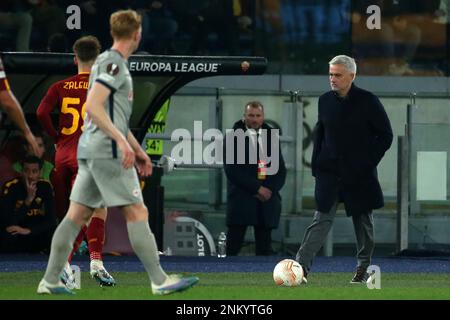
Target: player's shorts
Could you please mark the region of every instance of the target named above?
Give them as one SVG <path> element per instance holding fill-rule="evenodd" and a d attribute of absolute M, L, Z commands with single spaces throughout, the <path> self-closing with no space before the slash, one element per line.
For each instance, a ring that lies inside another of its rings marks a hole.
<path fill-rule="evenodd" d="M 52 184 L 56 184 L 55 183 L 54 181 L 58 180 L 65 185 L 69 186 L 70 188 L 71 189 L 75 181 L 76 176 L 78 171 L 78 164 L 74 165 L 63 164 L 55 162 L 55 165 L 52 171 L 53 178 L 51 175 L 51 180 Z"/>
<path fill-rule="evenodd" d="M 78 172 L 70 196 L 70 200 L 92 208 L 121 206 L 144 202 L 137 173 L 135 168 L 124 169 L 120 159 L 78 159 Z"/>

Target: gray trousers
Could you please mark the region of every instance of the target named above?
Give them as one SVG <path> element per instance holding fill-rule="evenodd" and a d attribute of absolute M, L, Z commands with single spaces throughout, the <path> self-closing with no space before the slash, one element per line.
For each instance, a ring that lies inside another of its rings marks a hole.
<path fill-rule="evenodd" d="M 336 213 L 337 203 L 329 213 L 315 212 L 312 224 L 307 228 L 301 245 L 296 255 L 296 259 L 309 273 L 313 259 L 324 243 L 332 225 Z M 373 218 L 371 210 L 370 212 L 352 216 L 353 223 L 356 237 L 357 256 L 357 266 L 366 268 L 370 265 L 374 247 L 374 239 Z"/>

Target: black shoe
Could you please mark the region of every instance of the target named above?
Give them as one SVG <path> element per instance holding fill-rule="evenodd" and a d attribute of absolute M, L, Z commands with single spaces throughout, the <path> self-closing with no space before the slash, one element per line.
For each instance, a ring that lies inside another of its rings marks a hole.
<path fill-rule="evenodd" d="M 306 269 L 303 265 L 301 265 L 303 270 L 303 276 L 302 281 L 303 283 L 307 283 L 308 281 L 307 282 L 307 277 L 308 273 Z"/>
<path fill-rule="evenodd" d="M 307 278 L 308 273 L 305 267 L 303 266 L 302 266 L 304 274 L 304 277 Z"/>
<path fill-rule="evenodd" d="M 366 283 L 369 277 L 369 275 L 367 272 L 367 268 L 365 267 L 357 267 L 356 273 L 355 274 L 350 282 L 352 284 Z"/>

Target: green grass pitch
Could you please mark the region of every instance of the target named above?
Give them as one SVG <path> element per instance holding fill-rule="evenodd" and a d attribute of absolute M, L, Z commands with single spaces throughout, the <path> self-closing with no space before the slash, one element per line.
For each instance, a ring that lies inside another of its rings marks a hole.
<path fill-rule="evenodd" d="M 187 291 L 166 296 L 155 296 L 151 294 L 147 275 L 142 272 L 115 272 L 114 276 L 119 284 L 115 287 L 99 287 L 95 281 L 90 278 L 87 272 L 82 273 L 81 290 L 75 290 L 77 295 L 69 296 L 58 296 L 36 295 L 36 289 L 43 272 L 6 272 L 0 274 L 0 299 L 4 300 L 31 299 L 35 300 L 62 299 L 103 300 L 151 300 L 155 299 L 198 300 L 304 300 L 352 299 L 372 300 L 411 299 L 450 299 L 450 274 L 390 273 L 381 273 L 381 290 L 369 290 L 366 286 L 349 284 L 352 273 L 311 273 L 308 278 L 309 283 L 298 287 L 278 287 L 274 284 L 271 273 L 194 273 L 200 277 L 200 282 L 193 288 Z"/>

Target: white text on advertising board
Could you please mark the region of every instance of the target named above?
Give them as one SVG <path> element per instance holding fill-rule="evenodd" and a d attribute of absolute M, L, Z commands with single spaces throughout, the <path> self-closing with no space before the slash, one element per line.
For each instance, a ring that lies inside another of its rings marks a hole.
<path fill-rule="evenodd" d="M 196 63 L 181 62 L 183 63 L 155 62 L 138 62 L 130 62 L 130 71 L 155 72 L 170 72 L 193 73 L 198 73 L 202 72 L 215 73 L 218 71 L 219 63 L 206 63 L 202 62 Z"/>

